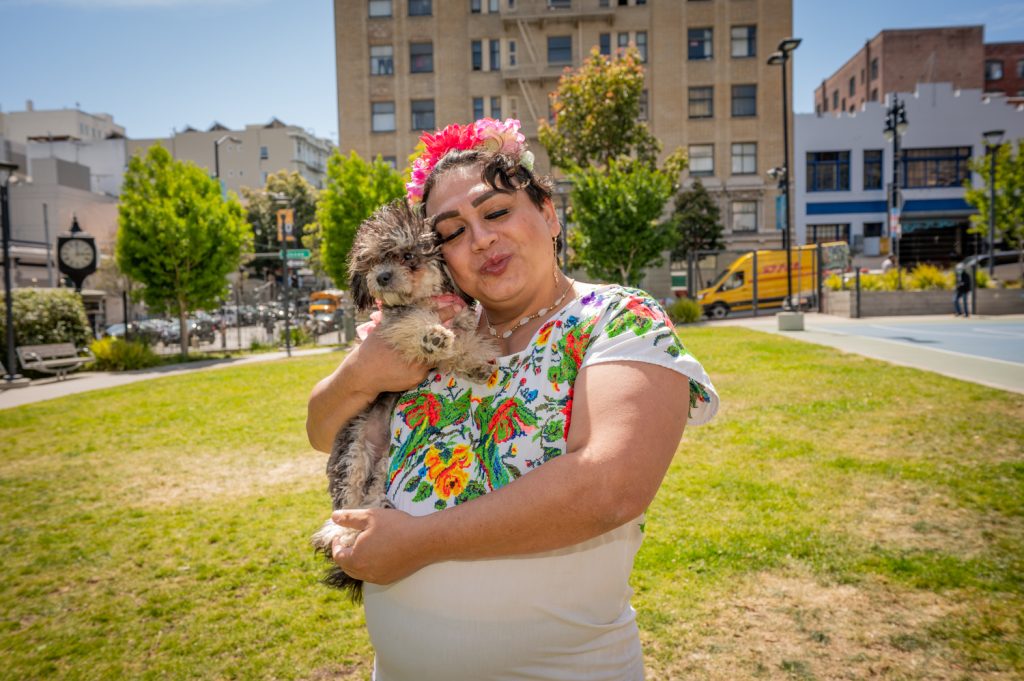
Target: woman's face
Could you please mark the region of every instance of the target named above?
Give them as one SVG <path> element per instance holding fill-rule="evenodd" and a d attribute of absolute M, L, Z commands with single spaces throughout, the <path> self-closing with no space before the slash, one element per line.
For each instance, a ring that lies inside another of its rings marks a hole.
<path fill-rule="evenodd" d="M 435 217 L 434 227 L 443 241 L 442 252 L 456 282 L 464 291 L 488 307 L 531 307 L 534 299 L 549 301 L 554 259 L 552 239 L 561 231 L 550 199 L 539 209 L 524 191 L 496 191 L 481 179 L 479 165 L 453 169 L 440 178 L 430 194 L 426 208 L 427 214 Z"/>

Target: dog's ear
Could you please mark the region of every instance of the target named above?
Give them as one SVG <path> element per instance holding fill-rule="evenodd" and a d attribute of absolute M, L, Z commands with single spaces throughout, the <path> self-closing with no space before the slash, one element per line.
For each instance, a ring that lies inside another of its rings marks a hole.
<path fill-rule="evenodd" d="M 373 306 L 375 302 L 374 299 L 370 293 L 365 275 L 361 274 L 353 274 L 350 278 L 350 290 L 354 304 L 359 310 L 364 310 Z"/>
<path fill-rule="evenodd" d="M 445 261 L 441 258 L 440 263 L 440 268 L 442 275 L 443 284 L 442 285 L 445 292 L 454 293 L 460 297 L 467 305 L 472 306 L 475 302 L 473 298 L 460 289 L 454 280 Z"/>

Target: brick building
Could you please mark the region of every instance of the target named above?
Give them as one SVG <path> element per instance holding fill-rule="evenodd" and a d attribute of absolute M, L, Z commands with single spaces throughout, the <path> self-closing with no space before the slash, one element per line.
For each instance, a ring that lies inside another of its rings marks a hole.
<path fill-rule="evenodd" d="M 548 99 L 565 67 L 578 67 L 594 47 L 607 54 L 632 43 L 645 59 L 646 85 L 644 117 L 666 154 L 681 146 L 690 154 L 689 176 L 699 176 L 720 205 L 727 243 L 732 249 L 780 247 L 781 240 L 774 221 L 776 183 L 765 176 L 770 168 L 783 165 L 781 71 L 765 62 L 792 29 L 792 0 L 707 0 L 700 2 L 629 0 L 334 0 L 340 149 L 344 153 L 354 150 L 366 158 L 380 155 L 400 169 L 404 167 L 421 134 L 452 122 L 465 123 L 484 116 L 519 118 L 542 170 L 549 169 L 545 152 L 536 140 L 538 121 L 550 115 Z"/>
<path fill-rule="evenodd" d="M 985 63 L 984 67 L 985 79 L 984 87 L 986 92 L 999 92 L 1006 95 L 1011 101 L 1024 102 L 1024 42 L 1000 42 L 985 44 Z"/>

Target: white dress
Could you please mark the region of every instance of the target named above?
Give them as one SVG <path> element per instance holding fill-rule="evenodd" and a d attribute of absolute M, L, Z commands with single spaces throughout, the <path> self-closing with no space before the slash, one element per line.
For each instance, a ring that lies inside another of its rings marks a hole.
<path fill-rule="evenodd" d="M 628 580 L 642 537 L 642 517 L 593 539 L 556 551 L 519 557 L 433 564 L 389 586 L 364 584 L 365 619 L 376 654 L 374 674 L 375 681 L 540 681 L 630 681 L 644 679 L 643 661 Z M 485 386 L 435 372 L 400 399 L 392 423 L 388 496 L 397 509 L 419 516 L 462 503 L 510 483 L 565 451 L 575 380 L 582 367 L 603 362 L 628 361 L 652 362 L 690 377 L 689 423 L 706 423 L 717 411 L 718 397 L 702 366 L 685 350 L 663 310 L 645 292 L 608 285 L 571 302 L 538 330 L 525 350 L 496 360 L 496 369 Z"/>

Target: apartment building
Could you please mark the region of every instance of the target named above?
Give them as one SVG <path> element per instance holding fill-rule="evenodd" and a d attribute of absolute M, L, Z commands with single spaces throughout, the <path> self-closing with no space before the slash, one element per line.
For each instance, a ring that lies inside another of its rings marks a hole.
<path fill-rule="evenodd" d="M 578 67 L 595 46 L 605 55 L 632 44 L 638 48 L 647 68 L 642 116 L 667 153 L 680 147 L 689 151 L 691 162 L 683 181 L 699 176 L 720 204 L 730 249 L 780 247 L 781 237 L 774 224 L 776 184 L 765 176 L 769 168 L 783 165 L 781 70 L 766 63 L 769 56 L 792 29 L 792 0 L 334 0 L 340 148 L 370 158 L 379 155 L 398 168 L 405 167 L 421 133 L 452 123 L 466 123 L 484 116 L 519 118 L 542 170 L 549 168 L 546 155 L 537 141 L 538 122 L 550 116 L 549 98 L 565 68 Z"/>
<path fill-rule="evenodd" d="M 233 130 L 216 122 L 203 132 L 190 126 L 168 138 L 129 139 L 127 145 L 128 157 L 157 143 L 169 150 L 175 159 L 191 161 L 206 169 L 213 175 L 217 169 L 226 189 L 240 194 L 242 187 L 260 188 L 264 186 L 268 175 L 284 170 L 298 172 L 316 188 L 324 188 L 327 159 L 335 147 L 330 140 L 314 136 L 301 127 L 284 123 L 275 118 L 266 124 L 251 124 L 240 130 Z"/>
<path fill-rule="evenodd" d="M 951 83 L 954 89 L 982 90 L 986 93 L 1007 95 L 1005 102 L 1018 103 L 1024 95 L 1024 42 L 985 43 L 983 25 L 881 31 L 815 90 L 815 109 L 817 114 L 858 111 L 866 102 L 878 102 L 893 92 L 913 92 L 918 83 Z"/>
<path fill-rule="evenodd" d="M 13 143 L 24 144 L 31 140 L 66 140 L 91 141 L 125 137 L 125 129 L 114 122 L 110 114 L 84 112 L 77 108 L 68 108 L 52 110 L 35 109 L 32 100 L 27 100 L 24 111 L 14 111 L 0 114 L 0 136 Z"/>

